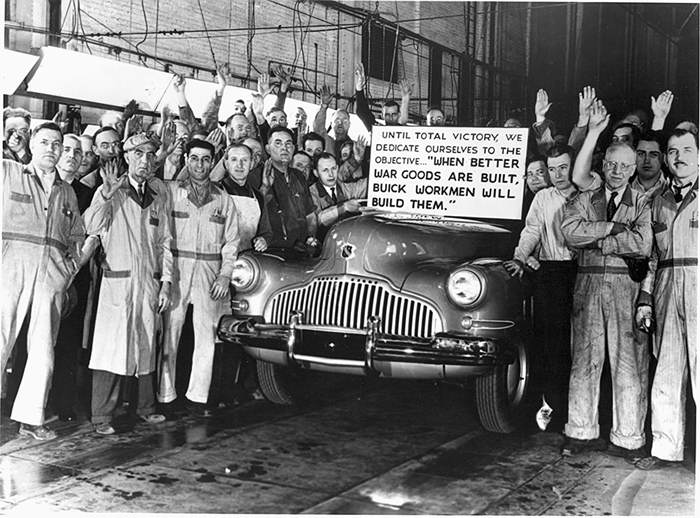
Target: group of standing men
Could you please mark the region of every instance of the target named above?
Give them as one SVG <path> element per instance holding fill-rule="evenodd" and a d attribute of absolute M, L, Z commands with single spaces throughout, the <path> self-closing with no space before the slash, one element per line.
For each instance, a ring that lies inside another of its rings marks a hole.
<path fill-rule="evenodd" d="M 667 90 L 651 103 L 656 117 L 650 131 L 640 134 L 638 121 L 617 123 L 601 164 L 602 176 L 591 169 L 597 142 L 611 120 L 601 101 L 591 97 L 585 111 L 587 118 L 579 151 L 559 141 L 546 150 L 546 156 L 529 160 L 528 175 L 547 171 L 552 185 L 535 193 L 512 261 L 505 264 L 511 274 L 520 277 L 527 268 L 534 273 L 535 331 L 544 356 L 543 403 L 535 418 L 540 428 L 564 432 L 566 439 L 561 452 L 566 456 L 597 449 L 627 459 L 641 469 L 657 469 L 683 460 L 687 375 L 696 394 L 697 301 L 698 153 L 697 127 L 684 122 L 667 135 L 661 131 L 673 97 Z M 610 443 L 600 436 L 599 411 L 602 372 L 607 358 L 611 374 L 613 403 Z M 651 452 L 646 449 L 645 423 L 649 401 L 650 335 L 656 360 L 651 391 Z"/>
<path fill-rule="evenodd" d="M 105 155 L 81 184 L 68 173 L 84 137 L 62 134 L 59 127 L 48 122 L 33 130 L 27 152 L 4 161 L 3 286 L 10 288 L 2 303 L 2 366 L 7 361 L 27 310 L 31 306 L 27 365 L 12 412 L 23 434 L 46 440 L 56 435 L 42 424 L 54 358 L 53 346 L 59 328 L 66 290 L 100 245 L 101 284 L 89 366 L 93 371 L 92 420 L 98 434 L 114 434 L 113 419 L 126 377 L 135 376 L 140 380 L 135 412 L 149 424 L 164 421 L 155 404 L 176 401 L 175 378 L 178 343 L 189 304 L 194 307 L 195 346 L 186 400 L 192 411 L 204 416 L 212 376 L 216 320 L 222 314 L 237 252 L 248 248 L 263 252 L 269 246 L 313 252 L 332 223 L 359 211 L 359 199 L 366 194 L 366 142 L 348 140 L 349 113 L 338 109 L 331 124 L 333 139 L 325 128 L 331 91 L 323 89 L 313 132 L 307 133 L 303 116 L 294 130 L 288 129 L 283 104 L 290 77 L 281 69 L 278 103 L 263 117 L 262 100 L 269 91 L 269 77 L 262 76 L 248 114 L 243 102 L 221 128 L 193 120 L 184 93 L 184 79 L 177 80 L 181 120 L 163 120 L 159 139 L 151 132 L 127 131 L 120 165 L 118 130 L 102 127 L 86 149 Z M 567 438 L 562 452 L 567 455 L 601 449 L 629 459 L 645 470 L 682 459 L 687 370 L 696 389 L 697 152 L 697 132 L 677 128 L 669 135 L 651 131 L 639 137 L 637 121 L 618 123 L 602 160 L 602 176 L 592 171 L 596 146 L 611 117 L 589 87 L 580 96 L 580 118 L 567 144 L 540 125 L 549 106 L 546 94 L 538 93 L 534 134 L 544 155 L 528 159 L 528 186 L 551 184 L 534 195 L 513 260 L 504 264 L 512 275 L 521 276 L 526 268 L 534 272 L 536 329 L 544 349 L 546 380 L 537 424 L 562 429 Z M 607 356 L 613 384 L 613 420 L 609 446 L 600 436 L 598 409 L 601 373 Z M 654 316 L 657 323 L 653 350 L 657 363 L 651 394 L 653 444 L 649 458 L 644 450 L 649 377 L 648 324 Z M 405 123 L 410 86 L 402 84 L 402 104 L 386 103 L 382 114 L 387 125 Z M 368 129 L 375 123 L 364 97 L 365 73 L 359 65 L 354 74 L 359 116 Z M 673 97 L 666 91 L 651 106 L 665 119 Z M 438 108 L 430 109 L 427 124 L 444 125 L 444 114 Z M 163 334 L 159 379 L 155 381 L 157 336 Z M 101 184 L 87 196 L 81 185 Z M 669 179 L 662 174 L 662 161 L 668 166 Z M 183 126 L 188 135 L 175 138 Z"/>
<path fill-rule="evenodd" d="M 269 92 L 269 76 L 260 77 L 259 88 L 247 115 L 244 102 L 236 103 L 235 113 L 224 123 L 206 129 L 207 119 L 195 120 L 184 95 L 184 79 L 178 76 L 175 84 L 180 104 L 180 119 L 170 114 L 144 132 L 142 118 L 134 113 L 111 119 L 107 113 L 94 136 L 67 134 L 54 122 L 42 123 L 29 132 L 30 116 L 25 110 L 7 109 L 3 115 L 5 126 L 4 158 L 3 287 L 7 287 L 2 313 L 2 366 L 4 371 L 28 311 L 27 362 L 10 417 L 20 423 L 19 433 L 41 440 L 53 439 L 56 433 L 45 425 L 45 409 L 50 391 L 57 402 L 59 418 L 74 419 L 76 346 L 88 342 L 92 376 L 91 419 L 97 434 L 115 434 L 115 418 L 126 398 L 132 413 L 148 424 L 161 423 L 169 412 L 180 411 L 176 385 L 178 345 L 189 306 L 193 307 L 194 349 L 185 401 L 186 411 L 201 416 L 211 415 L 209 399 L 214 369 L 215 328 L 220 316 L 229 310 L 228 297 L 235 260 L 240 250 L 264 251 L 269 247 L 293 249 L 297 253 L 314 254 L 330 225 L 359 211 L 359 201 L 366 191 L 365 179 L 346 185 L 339 176 L 350 177 L 364 157 L 365 142 L 352 143 L 343 169 L 335 155 L 347 137 L 348 121 L 341 112 L 335 133 L 337 141 L 324 150 L 331 137 L 287 129 L 285 111 L 277 106 L 261 117 L 262 100 Z M 227 72 L 219 70 L 219 89 L 213 101 L 217 113 Z M 290 79 L 282 69 L 279 97 L 283 98 Z M 97 299 L 95 316 L 89 315 L 88 292 Z M 137 378 L 136 398 L 130 383 Z M 2 394 L 8 393 L 4 375 Z M 53 369 L 58 369 L 51 388 Z"/>

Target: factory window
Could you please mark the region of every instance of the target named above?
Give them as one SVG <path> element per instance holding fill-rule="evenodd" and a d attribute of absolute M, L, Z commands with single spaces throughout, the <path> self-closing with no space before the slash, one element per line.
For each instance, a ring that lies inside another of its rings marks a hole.
<path fill-rule="evenodd" d="M 368 76 L 377 79 L 393 82 L 398 82 L 398 69 L 397 34 L 396 29 L 385 25 L 374 22 L 363 25 L 362 36 L 362 61 Z M 398 42 L 400 43 L 400 32 Z"/>

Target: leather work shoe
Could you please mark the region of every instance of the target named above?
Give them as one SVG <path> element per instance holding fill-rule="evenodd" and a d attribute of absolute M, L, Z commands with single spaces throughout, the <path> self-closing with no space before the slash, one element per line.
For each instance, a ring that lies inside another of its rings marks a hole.
<path fill-rule="evenodd" d="M 22 423 L 20 426 L 18 433 L 22 436 L 28 436 L 33 438 L 37 440 L 43 441 L 55 439 L 57 436 L 56 432 L 44 426 L 40 425 L 30 425 Z"/>
<path fill-rule="evenodd" d="M 543 404 L 536 414 L 535 418 L 537 425 L 541 431 L 545 431 L 551 421 L 552 417 L 553 410 L 547 403 L 543 395 L 542 400 Z"/>
<path fill-rule="evenodd" d="M 98 424 L 94 426 L 94 430 L 96 434 L 103 435 L 111 435 L 116 433 L 115 429 L 108 423 L 101 423 L 103 424 Z"/>
<path fill-rule="evenodd" d="M 212 409 L 208 408 L 206 404 L 194 402 L 188 400 L 185 405 L 188 413 L 193 416 L 198 417 L 208 418 L 213 416 Z"/>
<path fill-rule="evenodd" d="M 167 419 L 164 415 L 156 413 L 145 415 L 139 415 L 139 418 L 144 422 L 151 425 L 159 424 L 165 421 Z"/>
<path fill-rule="evenodd" d="M 629 462 L 633 464 L 647 456 L 647 452 L 645 451 L 644 447 L 633 449 L 627 449 L 611 443 L 606 450 L 606 454 L 617 457 L 623 458 Z"/>
<path fill-rule="evenodd" d="M 642 470 L 655 470 L 676 467 L 680 466 L 683 463 L 680 461 L 670 461 L 666 460 L 653 456 L 649 456 L 640 459 L 634 463 L 635 467 Z"/>
<path fill-rule="evenodd" d="M 566 457 L 592 451 L 605 451 L 607 448 L 607 442 L 604 438 L 599 438 L 588 440 L 584 440 L 567 437 L 565 442 L 561 450 L 561 455 Z"/>

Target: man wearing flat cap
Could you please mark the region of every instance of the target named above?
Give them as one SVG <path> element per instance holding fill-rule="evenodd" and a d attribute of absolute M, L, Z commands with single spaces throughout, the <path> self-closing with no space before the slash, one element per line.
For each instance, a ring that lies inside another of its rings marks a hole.
<path fill-rule="evenodd" d="M 106 167 L 100 171 L 103 183 L 96 191 L 91 205 L 84 215 L 88 235 L 99 237 L 104 251 L 102 263 L 103 277 L 100 292 L 89 368 L 93 370 L 92 411 L 92 422 L 98 434 L 107 435 L 115 433 L 112 417 L 118 405 L 122 384 L 135 376 L 138 380 L 138 401 L 131 404 L 139 418 L 149 424 L 156 424 L 165 420 L 164 416 L 155 413 L 154 375 L 156 367 L 156 337 L 161 312 L 169 306 L 172 263 L 170 217 L 170 201 L 166 190 L 156 185 L 153 177 L 159 140 L 153 133 L 138 133 L 128 138 L 123 146 L 128 173 L 119 177 L 116 168 Z"/>

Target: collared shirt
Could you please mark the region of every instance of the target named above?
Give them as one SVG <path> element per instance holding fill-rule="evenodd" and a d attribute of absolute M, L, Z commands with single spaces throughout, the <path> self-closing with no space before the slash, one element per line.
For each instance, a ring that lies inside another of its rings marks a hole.
<path fill-rule="evenodd" d="M 630 186 L 635 190 L 644 194 L 651 200 L 663 191 L 669 182 L 663 174 L 660 174 L 658 179 L 652 186 L 647 189 L 643 186 L 639 180 L 638 174 L 636 175 L 630 183 Z"/>
<path fill-rule="evenodd" d="M 327 186 L 324 185 L 319 182 L 319 186 L 322 187 L 331 199 L 333 198 L 333 194 L 331 190 L 331 187 Z M 337 199 L 339 199 L 339 190 L 337 184 L 332 187 L 335 191 L 336 200 Z"/>
<path fill-rule="evenodd" d="M 576 255 L 566 246 L 561 227 L 564 215 L 564 208 L 571 196 L 567 196 L 555 187 L 548 187 L 536 193 L 525 220 L 525 226 L 521 233 L 519 242 L 514 253 L 514 258 L 524 263 L 527 258 L 533 254 L 539 245 L 539 260 L 550 261 L 565 261 L 572 260 Z"/>
<path fill-rule="evenodd" d="M 684 183 L 679 186 L 675 180 L 675 178 L 670 184 L 671 189 L 675 196 L 676 188 L 680 187 L 680 192 L 682 196 L 679 202 L 678 200 L 676 204 L 680 204 L 691 189 L 697 180 L 697 175 L 694 175 L 692 178 L 688 179 Z"/>
<path fill-rule="evenodd" d="M 619 204 L 627 184 L 626 184 L 615 190 L 610 190 L 606 184 L 605 191 L 606 203 L 609 203 L 611 197 L 613 192 L 618 193 L 614 201 L 616 208 Z"/>
<path fill-rule="evenodd" d="M 56 174 L 54 170 L 47 173 L 42 171 L 36 168 L 35 170 L 41 182 L 42 187 L 47 196 L 50 196 L 50 193 L 56 178 Z"/>
<path fill-rule="evenodd" d="M 128 180 L 131 185 L 136 193 L 139 193 L 139 185 L 129 174 L 128 176 Z M 142 193 L 145 192 L 145 185 L 146 181 L 141 184 L 142 186 Z"/>

